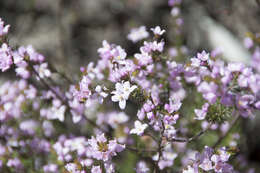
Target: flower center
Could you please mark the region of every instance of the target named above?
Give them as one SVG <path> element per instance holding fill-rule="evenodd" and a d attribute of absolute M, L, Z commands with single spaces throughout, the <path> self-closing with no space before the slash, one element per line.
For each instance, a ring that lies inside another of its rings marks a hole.
<path fill-rule="evenodd" d="M 108 147 L 107 143 L 101 142 L 97 142 L 98 146 L 98 150 L 102 152 L 104 152 L 108 151 Z"/>

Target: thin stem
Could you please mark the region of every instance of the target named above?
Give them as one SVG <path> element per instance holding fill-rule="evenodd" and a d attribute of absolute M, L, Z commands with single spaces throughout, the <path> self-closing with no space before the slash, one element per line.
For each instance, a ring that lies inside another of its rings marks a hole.
<path fill-rule="evenodd" d="M 187 142 L 191 142 L 195 140 L 196 140 L 206 132 L 207 132 L 209 128 L 211 125 L 209 125 L 207 129 L 206 127 L 206 129 L 201 131 L 194 136 L 189 138 L 177 138 L 169 139 L 170 142 L 178 142 L 182 143 Z"/>
<path fill-rule="evenodd" d="M 143 149 L 139 149 L 128 146 L 126 146 L 126 150 L 127 149 L 131 151 L 138 152 L 158 152 L 155 150 Z"/>
<path fill-rule="evenodd" d="M 28 61 L 28 63 L 32 70 L 39 79 L 40 82 L 48 89 L 52 91 L 59 100 L 61 100 L 63 104 L 67 106 L 70 110 L 74 110 L 73 109 L 68 103 L 68 100 L 66 98 L 62 98 L 50 85 L 49 87 L 49 84 L 39 76 L 38 72 L 34 69 L 33 65 L 31 65 Z M 100 127 L 93 121 L 85 116 L 82 115 L 82 117 L 86 119 L 86 121 L 90 123 L 93 126 L 97 128 L 103 132 L 107 132 L 106 130 Z"/>
<path fill-rule="evenodd" d="M 158 147 L 157 152 L 159 153 L 158 160 L 156 163 L 157 163 L 156 166 L 156 172 L 161 172 L 158 166 L 158 164 L 162 155 L 163 145 L 162 147 L 162 142 L 165 130 L 165 126 L 163 120 L 161 120 L 162 127 L 160 138 L 158 143 Z"/>
<path fill-rule="evenodd" d="M 213 146 L 213 148 L 215 148 L 219 145 L 221 144 L 221 143 L 231 131 L 234 127 L 234 126 L 238 121 L 240 117 L 239 113 L 236 113 L 236 115 L 234 119 L 232 121 L 230 125 L 228 130 L 223 134 Z"/>
<path fill-rule="evenodd" d="M 52 92 L 57 98 L 61 100 L 63 104 L 66 104 L 65 100 L 63 99 L 65 98 L 63 98 L 50 86 L 49 85 L 46 81 L 42 79 L 38 73 L 33 66 L 34 65 L 31 65 L 28 61 L 28 63 L 31 68 L 33 72 L 34 74 L 35 72 L 35 74 L 41 83 L 47 88 L 52 91 Z"/>
<path fill-rule="evenodd" d="M 48 64 L 51 70 L 55 73 L 56 73 L 65 80 L 68 84 L 72 84 L 74 82 L 64 73 L 66 72 L 61 72 L 57 70 L 58 69 L 51 64 Z"/>

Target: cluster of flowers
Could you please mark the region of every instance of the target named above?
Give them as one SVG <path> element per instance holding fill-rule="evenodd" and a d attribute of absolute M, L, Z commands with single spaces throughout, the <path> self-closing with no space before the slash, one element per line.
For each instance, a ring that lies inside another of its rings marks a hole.
<path fill-rule="evenodd" d="M 249 36 L 244 39 L 244 43 L 245 47 L 251 51 L 252 51 L 253 55 L 252 56 L 251 66 L 257 71 L 260 72 L 260 67 L 258 65 L 260 61 L 260 49 L 259 45 L 255 44 L 254 45 L 254 41 L 258 41 L 259 42 L 260 37 L 259 33 L 257 34 L 249 34 Z"/>
<path fill-rule="evenodd" d="M 204 171 L 209 171 L 213 170 L 217 173 L 229 173 L 234 171 L 232 166 L 225 162 L 229 161 L 230 155 L 225 148 L 220 148 L 215 154 L 213 149 L 207 146 L 206 146 L 204 150 L 200 155 L 200 153 L 196 153 L 195 156 L 195 158 L 191 160 L 192 164 L 187 166 L 187 169 L 185 169 L 184 168 L 183 173 L 192 173 L 199 172 L 199 169 L 202 169 Z"/>
<path fill-rule="evenodd" d="M 67 89 L 56 84 L 51 77 L 53 73 L 43 55 L 38 53 L 30 46 L 13 49 L 6 40 L 9 28 L 0 20 L 0 68 L 2 72 L 12 68 L 21 79 L 14 82 L 5 82 L 0 89 L 1 104 L 0 109 L 0 169 L 7 172 L 22 172 L 29 169 L 33 171 L 40 169 L 47 173 L 53 172 L 66 171 L 73 173 L 99 173 L 103 172 L 112 173 L 121 168 L 115 157 L 122 153 L 123 157 L 128 157 L 127 152 L 135 153 L 135 160 L 136 168 L 131 168 L 138 173 L 159 172 L 166 170 L 172 171 L 177 168 L 184 173 L 197 173 L 201 171 L 208 172 L 225 173 L 234 172 L 233 167 L 227 163 L 232 153 L 224 147 L 216 150 L 217 144 L 212 148 L 206 146 L 202 153 L 197 152 L 193 158 L 186 156 L 189 151 L 189 143 L 196 140 L 208 130 L 221 131 L 225 134 L 235 124 L 230 124 L 228 120 L 235 118 L 236 113 L 244 118 L 248 117 L 253 118 L 255 110 L 260 110 L 260 77 L 258 65 L 246 66 L 241 63 L 227 63 L 205 51 L 199 53 L 184 64 L 178 63 L 164 54 L 165 43 L 162 37 L 166 31 L 157 26 L 151 29 L 154 36 L 152 40 L 144 41 L 139 52 L 130 57 L 121 46 L 103 41 L 103 47 L 98 49 L 99 59 L 96 64 L 91 61 L 87 67 L 81 67 L 81 77 L 79 83 L 75 85 L 70 84 Z M 144 26 L 132 30 L 128 37 L 132 42 L 137 42 L 149 36 L 149 32 Z M 185 115 L 185 110 L 192 105 L 190 98 L 190 90 L 200 101 L 194 101 L 194 106 L 189 116 Z M 189 123 L 198 124 L 202 131 L 195 135 L 193 129 L 188 129 Z M 259 63 L 259 47 L 256 46 L 253 61 Z M 118 106 L 112 102 L 117 102 L 122 112 L 109 110 Z M 180 4 L 178 0 L 168 1 L 173 6 Z M 136 112 L 136 116 L 128 116 L 132 112 Z M 135 107 L 136 111 L 129 111 L 131 107 Z M 235 140 L 229 146 L 236 146 Z M 176 14 L 175 6 L 171 14 Z M 32 80 L 34 76 L 36 80 Z M 237 135 L 234 139 L 238 139 Z"/>
<path fill-rule="evenodd" d="M 112 157 L 117 155 L 117 153 L 123 151 L 125 147 L 124 145 L 118 144 L 116 140 L 107 140 L 104 134 L 102 134 L 87 140 L 83 137 L 73 137 L 68 139 L 64 136 L 60 136 L 58 141 L 52 146 L 56 152 L 58 156 L 58 160 L 66 163 L 65 167 L 67 171 L 75 173 L 86 173 L 88 169 L 93 173 L 101 173 L 102 171 L 101 167 L 104 166 L 106 170 L 106 172 L 111 173 L 115 171 L 113 163 L 111 161 Z M 96 161 L 100 160 L 103 161 L 104 165 L 96 165 L 95 159 Z M 77 161 L 73 161 L 73 155 L 77 154 L 76 155 Z M 51 168 L 45 167 L 47 169 Z"/>

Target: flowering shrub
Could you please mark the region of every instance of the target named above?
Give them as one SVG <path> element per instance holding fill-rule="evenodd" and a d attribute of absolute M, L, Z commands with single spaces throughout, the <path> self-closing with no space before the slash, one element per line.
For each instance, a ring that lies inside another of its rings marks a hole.
<path fill-rule="evenodd" d="M 61 74 L 60 77 L 65 79 L 68 85 L 61 85 L 52 79 L 52 75 L 59 72 L 46 62 L 44 56 L 39 53 L 31 46 L 17 48 L 9 44 L 7 37 L 10 26 L 0 20 L 0 68 L 2 72 L 13 70 L 19 78 L 15 81 L 7 81 L 1 85 L 0 92 L 1 103 L 0 114 L 0 172 L 50 172 L 92 173 L 135 172 L 139 173 L 160 172 L 174 172 L 191 173 L 214 172 L 218 173 L 245 172 L 250 168 L 239 164 L 238 150 L 239 146 L 239 134 L 236 128 L 241 118 L 254 118 L 255 112 L 260 109 L 260 76 L 259 72 L 260 50 L 257 44 L 258 39 L 246 38 L 245 43 L 247 48 L 254 50 L 252 65 L 248 66 L 235 62 L 227 63 L 222 60 L 220 55 L 202 51 L 185 63 L 178 63 L 165 53 L 165 42 L 162 38 L 166 31 L 157 26 L 149 33 L 144 26 L 132 30 L 128 36 L 129 41 L 137 42 L 146 38 L 138 52 L 132 56 L 128 56 L 125 50 L 120 46 L 103 41 L 103 46 L 97 50 L 100 57 L 96 63 L 90 62 L 87 67 L 81 67 L 80 80 L 76 83 L 72 83 L 69 78 Z M 182 20 L 178 16 L 179 10 L 178 5 L 181 1 L 175 0 L 168 3 L 175 6 L 171 12 L 179 26 Z"/>

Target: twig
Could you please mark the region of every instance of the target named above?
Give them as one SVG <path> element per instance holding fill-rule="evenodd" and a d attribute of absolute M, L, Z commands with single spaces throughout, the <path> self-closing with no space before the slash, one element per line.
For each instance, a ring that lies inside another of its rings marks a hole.
<path fill-rule="evenodd" d="M 28 63 L 33 72 L 37 77 L 42 84 L 47 88 L 52 91 L 52 92 L 57 98 L 61 100 L 63 104 L 66 104 L 64 98 L 63 98 L 50 86 L 49 85 L 45 80 L 43 80 L 35 69 L 33 65 L 29 62 Z"/>
<path fill-rule="evenodd" d="M 32 70 L 39 79 L 39 80 L 45 87 L 53 92 L 58 99 L 62 101 L 63 104 L 67 106 L 70 110 L 74 110 L 73 109 L 68 103 L 68 100 L 66 98 L 62 98 L 50 85 L 49 87 L 49 84 L 39 76 L 38 72 L 34 69 L 33 65 L 28 62 L 28 63 Z M 104 133 L 108 131 L 100 127 L 93 121 L 85 116 L 82 115 L 82 117 L 86 119 L 86 121 L 90 123 L 93 126 L 97 128 L 103 132 L 104 132 Z"/>
<path fill-rule="evenodd" d="M 162 147 L 162 142 L 165 130 L 165 126 L 163 120 L 161 120 L 162 127 L 161 134 L 158 144 L 158 149 L 157 150 L 159 151 L 157 151 L 159 154 L 158 159 L 156 163 L 157 163 L 155 169 L 156 167 L 156 172 L 161 172 L 158 166 L 158 164 L 162 155 L 163 145 Z"/>
<path fill-rule="evenodd" d="M 53 72 L 56 73 L 65 80 L 66 80 L 67 83 L 71 84 L 74 82 L 64 73 L 66 72 L 61 72 L 57 70 L 57 68 L 53 66 L 53 65 L 48 63 L 48 65 Z"/>
<path fill-rule="evenodd" d="M 155 150 L 143 149 L 139 149 L 128 146 L 126 146 L 126 150 L 127 149 L 131 151 L 142 153 L 143 152 L 158 152 Z"/>
<path fill-rule="evenodd" d="M 201 136 L 208 130 L 211 125 L 209 125 L 207 129 L 206 127 L 206 129 L 199 132 L 199 133 L 192 137 L 188 138 L 176 138 L 168 139 L 168 141 L 173 142 L 178 142 L 182 143 L 187 142 L 191 142 L 197 139 Z"/>

